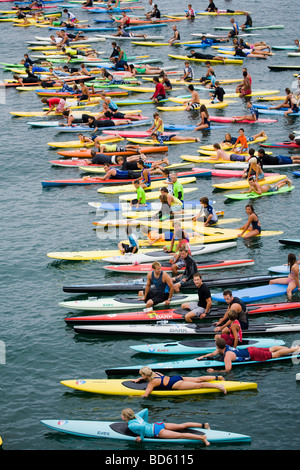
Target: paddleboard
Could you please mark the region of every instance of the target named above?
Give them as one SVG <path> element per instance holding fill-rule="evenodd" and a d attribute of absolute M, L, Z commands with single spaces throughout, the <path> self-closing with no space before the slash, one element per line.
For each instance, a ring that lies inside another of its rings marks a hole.
<path fill-rule="evenodd" d="M 140 324 L 114 325 L 90 325 L 74 326 L 74 332 L 78 334 L 92 334 L 101 335 L 105 334 L 114 335 L 118 334 L 125 335 L 169 335 L 188 336 L 201 335 L 216 336 L 215 326 L 207 326 L 204 324 L 187 324 L 171 322 L 170 323 L 162 322 L 163 323 L 147 324 L 138 325 Z M 248 328 L 243 330 L 243 336 L 257 334 L 271 334 L 295 332 L 300 331 L 300 323 L 277 323 L 265 323 L 263 324 L 251 324 Z"/>
<path fill-rule="evenodd" d="M 47 419 L 40 422 L 47 427 L 55 431 L 83 437 L 100 438 L 114 439 L 128 441 L 135 441 L 137 436 L 130 431 L 126 423 L 122 422 L 98 421 L 78 420 L 56 419 Z M 194 434 L 201 435 L 205 434 L 210 443 L 223 443 L 250 442 L 252 437 L 245 435 L 231 432 L 212 430 L 205 430 L 198 428 L 188 428 L 186 431 Z M 166 444 L 191 444 L 195 445 L 196 440 L 188 439 L 169 439 L 149 438 L 147 437 L 143 439 L 144 443 Z M 64 383 L 62 384 L 69 386 L 69 384 Z"/>
<path fill-rule="evenodd" d="M 226 269 L 254 265 L 254 260 L 248 259 L 243 260 L 230 260 L 210 261 L 205 261 L 201 262 L 197 261 L 197 266 L 200 271 Z M 106 265 L 102 267 L 106 270 L 114 272 L 130 274 L 130 273 L 135 274 L 146 273 L 151 272 L 153 268 L 151 263 L 148 264 L 144 264 L 136 265 Z M 162 271 L 169 273 L 172 272 L 172 266 L 167 262 L 161 263 Z M 185 270 L 182 267 L 181 270 Z"/>
<path fill-rule="evenodd" d="M 268 267 L 269 271 L 279 274 L 286 274 L 284 275 L 288 276 L 290 272 L 290 270 L 289 266 L 285 265 L 280 265 L 276 266 Z"/>
<path fill-rule="evenodd" d="M 160 191 L 153 191 L 151 192 L 146 192 L 146 200 L 157 199 L 158 199 L 161 194 Z M 122 201 L 128 201 L 132 200 L 133 197 L 131 193 L 129 194 L 124 194 L 119 196 L 119 200 Z M 185 195 L 191 192 L 198 191 L 198 188 L 187 187 L 187 189 L 185 186 L 184 191 Z"/>
<path fill-rule="evenodd" d="M 271 192 L 267 192 L 260 194 L 253 192 L 245 194 L 232 194 L 226 195 L 227 200 L 228 199 L 235 200 L 241 200 L 254 199 L 259 198 L 263 196 L 268 196 L 276 194 L 283 194 L 287 193 L 291 191 L 295 188 L 294 186 L 288 187 L 290 186 L 285 186 L 280 188 L 276 191 Z"/>
<path fill-rule="evenodd" d="M 140 251 L 136 254 L 128 253 L 123 255 L 115 256 L 110 256 L 101 259 L 106 263 L 117 264 L 149 263 L 150 263 L 156 260 L 161 261 L 169 260 L 173 256 L 172 253 L 167 253 L 162 250 L 158 250 L 153 252 L 149 251 L 148 252 L 140 253 Z M 213 252 L 221 251 L 226 249 L 233 248 L 237 246 L 237 242 L 225 242 L 221 243 L 215 243 L 197 246 L 193 245 L 190 248 L 192 255 L 193 256 L 205 254 Z"/>
<path fill-rule="evenodd" d="M 117 194 L 125 192 L 136 192 L 136 188 L 135 188 L 134 184 L 124 184 L 126 185 L 121 185 L 102 188 L 98 189 L 99 194 L 100 193 L 109 194 Z M 161 180 L 157 181 L 151 181 L 151 185 L 143 189 L 146 191 L 149 191 L 153 189 L 159 188 L 163 185 L 162 184 Z M 195 182 L 197 178 L 193 177 L 186 177 L 184 178 L 180 178 L 180 182 L 183 186 L 184 185 Z"/>
<path fill-rule="evenodd" d="M 62 384 L 70 388 L 87 392 L 108 395 L 139 396 L 143 395 L 147 385 L 147 383 L 135 383 L 130 380 L 118 379 L 77 379 L 73 380 L 65 380 L 61 381 Z M 203 388 L 198 389 L 184 390 L 153 390 L 150 395 L 163 397 L 178 396 L 184 396 L 197 394 L 218 393 L 222 393 L 219 389 L 213 388 Z M 222 383 L 228 392 L 247 390 L 257 390 L 257 384 L 250 382 L 226 381 L 222 381 Z M 220 381 L 210 381 L 219 385 Z"/>
<path fill-rule="evenodd" d="M 236 181 L 227 183 L 223 183 L 213 184 L 212 186 L 218 189 L 226 190 L 237 189 L 245 189 L 249 188 L 249 182 L 246 180 L 239 180 L 241 181 Z M 263 179 L 258 181 L 259 185 L 268 184 L 272 184 L 277 182 L 287 177 L 285 176 L 287 175 L 276 175 L 274 176 L 268 176 Z"/>
<path fill-rule="evenodd" d="M 216 348 L 215 340 L 211 340 L 197 340 L 181 341 L 134 345 L 128 346 L 133 350 L 140 353 L 164 355 L 185 355 L 208 354 L 213 352 Z M 268 338 L 248 338 L 243 340 L 243 344 L 237 346 L 237 349 L 243 349 L 250 347 L 268 348 L 274 346 L 281 346 L 285 344 L 284 341 Z"/>
<path fill-rule="evenodd" d="M 59 305 L 61 307 L 74 310 L 97 311 L 111 311 L 130 310 L 138 308 L 140 306 L 141 308 L 145 307 L 145 302 L 136 296 L 117 296 L 113 297 L 106 297 L 93 299 L 72 301 L 68 301 L 60 302 Z M 172 297 L 169 305 L 172 307 L 173 306 L 179 305 L 183 302 L 189 302 L 198 300 L 198 294 L 177 294 Z M 165 304 L 163 302 L 157 305 Z"/>
<path fill-rule="evenodd" d="M 226 363 L 217 357 L 214 359 L 207 358 L 202 360 L 192 359 L 181 360 L 165 362 L 145 364 L 141 365 L 106 369 L 105 371 L 108 376 L 117 375 L 134 374 L 138 374 L 140 369 L 144 366 L 149 367 L 154 371 L 166 372 L 171 373 L 175 370 L 178 371 L 195 370 L 213 368 L 224 368 Z M 240 360 L 232 361 L 232 366 L 244 366 L 256 364 L 268 364 L 284 360 L 288 360 L 291 361 L 300 356 L 300 354 L 288 354 L 288 355 L 277 358 L 268 359 L 264 361 L 247 360 L 243 361 Z"/>
<path fill-rule="evenodd" d="M 243 60 L 241 59 L 237 59 L 225 58 L 224 61 L 220 60 L 211 59 L 209 60 L 212 65 L 223 64 L 239 65 L 243 64 Z M 207 62 L 207 59 L 199 59 L 181 55 L 176 55 L 168 54 L 169 57 L 173 59 L 177 59 L 194 62 L 203 63 Z"/>
<path fill-rule="evenodd" d="M 233 296 L 240 298 L 244 302 L 252 302 L 269 298 L 286 295 L 288 286 L 283 284 L 270 284 L 262 286 L 254 287 L 238 290 L 233 291 Z M 220 302 L 225 302 L 224 297 L 222 293 L 218 294 L 212 294 L 212 300 Z M 298 291 L 295 288 L 293 292 Z"/>
<path fill-rule="evenodd" d="M 300 239 L 279 239 L 279 243 L 286 245 L 299 246 L 300 246 Z"/>

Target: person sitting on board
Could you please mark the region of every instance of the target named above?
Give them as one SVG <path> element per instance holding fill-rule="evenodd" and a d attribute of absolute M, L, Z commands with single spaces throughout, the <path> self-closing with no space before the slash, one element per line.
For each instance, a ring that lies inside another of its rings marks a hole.
<path fill-rule="evenodd" d="M 299 281 L 299 264 L 294 253 L 289 253 L 288 256 L 288 266 L 290 270 L 289 273 L 288 277 L 284 278 L 277 278 L 273 280 L 273 279 L 269 282 L 270 286 L 272 284 L 287 284 L 287 296 L 289 301 L 291 300 L 293 291 L 300 288 Z"/>
<path fill-rule="evenodd" d="M 263 169 L 263 164 L 262 157 L 263 153 L 259 150 L 255 156 L 255 151 L 252 147 L 250 150 L 249 148 L 249 157 L 251 157 L 246 160 L 249 164 L 249 165 L 242 175 L 242 178 L 247 178 L 247 179 L 251 176 L 255 177 L 257 181 L 262 181 L 265 177 L 265 175 Z M 263 152 L 265 151 L 262 148 Z"/>
<path fill-rule="evenodd" d="M 212 66 L 210 61 L 209 60 L 205 62 L 205 65 L 207 69 L 205 76 L 202 76 L 199 80 L 200 84 L 204 85 L 208 88 L 212 88 L 215 87 L 216 79 L 215 71 L 214 70 Z"/>
<path fill-rule="evenodd" d="M 139 291 L 138 296 L 140 300 L 146 303 L 146 309 L 152 310 L 153 306 L 164 302 L 165 306 L 168 307 L 172 298 L 174 292 L 174 288 L 173 283 L 171 277 L 167 273 L 162 271 L 161 264 L 157 261 L 152 262 L 152 271 L 147 274 L 147 279 L 146 286 L 144 291 Z"/>
<path fill-rule="evenodd" d="M 242 330 L 240 323 L 238 319 L 239 315 L 237 311 L 230 309 L 227 314 L 229 322 L 228 326 L 225 328 L 223 328 L 221 335 L 215 335 L 215 340 L 219 337 L 223 338 L 225 340 L 226 344 L 235 347 L 235 348 L 243 343 L 243 339 Z"/>
<path fill-rule="evenodd" d="M 233 19 L 235 18 L 231 18 L 230 21 L 232 25 L 232 28 L 230 32 L 229 30 L 228 37 L 229 38 L 233 38 L 237 36 L 238 36 L 239 32 L 239 27 L 238 23 Z"/>
<path fill-rule="evenodd" d="M 187 231 L 182 228 L 180 221 L 174 220 L 174 235 L 169 246 L 163 246 L 163 250 L 167 253 L 174 253 L 173 257 L 169 259 L 169 263 L 172 265 L 172 271 L 174 277 L 178 274 L 178 269 L 179 269 L 185 266 L 185 262 L 180 255 L 180 249 L 183 247 L 187 248 L 189 254 L 191 257 L 191 252 L 189 242 L 189 235 Z M 176 249 L 174 247 L 176 242 Z"/>
<path fill-rule="evenodd" d="M 185 266 L 184 272 L 175 277 L 171 278 L 174 284 L 175 293 L 179 293 L 182 287 L 191 286 L 193 285 L 193 278 L 197 271 L 197 265 L 196 263 L 189 253 L 189 250 L 184 246 L 179 249 L 180 257 L 184 260 Z"/>
<path fill-rule="evenodd" d="M 208 111 L 205 105 L 201 103 L 200 110 L 201 121 L 197 123 L 196 128 L 195 126 L 195 131 L 202 130 L 206 130 L 210 129 L 210 119 Z"/>
<path fill-rule="evenodd" d="M 128 242 L 129 243 L 125 243 L 119 242 L 118 247 L 122 254 L 129 253 L 135 254 L 138 252 L 139 246 L 138 240 L 136 236 L 132 231 L 132 228 L 128 226 L 127 228 Z"/>
<path fill-rule="evenodd" d="M 215 331 L 217 332 L 221 331 L 222 332 L 224 328 L 228 328 L 230 325 L 230 321 L 228 318 L 228 313 L 231 309 L 238 313 L 238 319 L 241 326 L 242 330 L 248 329 L 249 322 L 248 321 L 248 312 L 246 304 L 242 300 L 237 297 L 234 297 L 231 290 L 224 290 L 223 295 L 224 299 L 228 307 L 224 314 L 222 318 L 215 322 Z"/>
<path fill-rule="evenodd" d="M 254 210 L 254 207 L 250 204 L 249 203 L 246 207 L 246 212 L 248 216 L 248 221 L 241 228 L 240 226 L 241 233 L 238 233 L 238 237 L 244 238 L 248 238 L 262 234 L 261 233 L 261 227 L 260 222 L 257 215 Z"/>
<path fill-rule="evenodd" d="M 222 355 L 225 366 L 225 370 L 217 370 L 221 372 L 230 372 L 232 369 L 232 362 L 244 362 L 248 361 L 263 362 L 268 360 L 282 357 L 292 355 L 295 353 L 299 354 L 300 350 L 300 346 L 298 345 L 294 347 L 277 346 L 273 346 L 269 348 L 262 348 L 252 347 L 237 349 L 231 346 L 227 345 L 223 338 L 216 338 L 216 349 L 214 352 L 206 354 L 197 358 L 197 360 L 210 359 Z M 213 368 L 210 368 L 206 371 L 210 373 L 215 371 Z"/>
<path fill-rule="evenodd" d="M 223 384 L 209 383 L 216 380 L 221 382 L 225 379 L 221 376 L 211 376 L 189 377 L 183 377 L 178 375 L 170 377 L 160 373 L 152 371 L 151 367 L 145 366 L 139 370 L 141 377 L 130 380 L 135 383 L 148 382 L 145 392 L 142 396 L 144 398 L 148 397 L 153 390 L 186 390 L 204 388 L 215 388 L 221 391 L 225 394 L 227 393 Z"/>
<path fill-rule="evenodd" d="M 183 206 L 183 202 L 171 192 L 170 193 L 169 189 L 165 186 L 161 188 L 160 189 L 161 194 L 165 194 L 167 197 L 167 199 L 168 203 L 172 209 L 172 212 L 175 213 L 182 212 Z M 173 188 L 173 184 L 172 182 L 172 186 Z"/>
<path fill-rule="evenodd" d="M 174 439 L 186 439 L 196 441 L 198 440 L 206 446 L 210 445 L 208 440 L 206 434 L 199 434 L 199 435 L 189 432 L 189 428 L 194 427 L 210 429 L 208 423 L 205 424 L 192 422 L 186 422 L 181 424 L 160 422 L 148 423 L 148 409 L 144 409 L 137 413 L 136 413 L 130 408 L 123 409 L 121 414 L 122 420 L 127 422 L 128 429 L 137 436 L 135 440 L 137 442 L 144 441 L 145 438 Z"/>
<path fill-rule="evenodd" d="M 208 316 L 212 305 L 211 293 L 209 288 L 205 282 L 203 282 L 202 277 L 197 271 L 193 276 L 194 283 L 197 288 L 198 297 L 198 301 L 185 303 L 181 304 L 181 308 L 189 310 L 189 312 L 185 314 L 185 321 L 190 323 L 196 318 L 202 320 Z"/>
<path fill-rule="evenodd" d="M 195 109 L 200 108 L 200 98 L 198 92 L 197 92 L 192 84 L 188 85 L 188 90 L 190 91 L 191 95 L 191 100 L 189 100 L 185 109 L 187 111 L 189 111 Z"/>
<path fill-rule="evenodd" d="M 158 77 L 153 77 L 153 82 L 155 86 L 155 90 L 153 94 L 150 99 L 155 103 L 159 103 L 159 101 L 166 99 L 166 92 L 164 87 L 162 83 L 160 82 Z"/>
<path fill-rule="evenodd" d="M 190 65 L 189 61 L 185 61 L 185 65 L 184 67 L 183 74 L 180 78 L 180 80 L 187 81 L 192 81 L 194 78 L 194 73 L 193 69 Z"/>
<path fill-rule="evenodd" d="M 177 31 L 177 26 L 175 25 L 172 26 L 173 32 L 174 32 L 172 37 L 169 40 L 169 44 L 171 45 L 176 42 L 179 42 L 180 40 L 180 34 L 178 30 Z"/>
<path fill-rule="evenodd" d="M 254 107 L 250 101 L 249 100 L 246 104 L 246 107 L 249 109 L 251 114 L 239 116 L 234 116 L 231 120 L 232 122 L 245 121 L 257 121 L 258 119 L 259 112 L 258 109 Z"/>
<path fill-rule="evenodd" d="M 209 203 L 209 199 L 205 196 L 200 198 L 201 209 L 199 213 L 198 214 L 194 216 L 192 220 L 196 222 L 198 219 L 202 218 L 204 221 L 204 226 L 208 226 L 217 224 L 218 222 L 218 217 L 212 204 Z"/>
<path fill-rule="evenodd" d="M 220 85 L 219 81 L 215 81 L 214 85 L 211 87 L 214 89 L 213 93 L 210 93 L 210 95 L 212 99 L 211 103 L 214 103 L 216 98 L 218 102 L 223 102 L 224 100 L 225 90 Z"/>
<path fill-rule="evenodd" d="M 251 28 L 253 23 L 252 20 L 252 19 L 249 12 L 245 12 L 245 16 L 246 16 L 245 22 L 241 25 L 241 28 L 243 31 L 248 28 Z"/>
<path fill-rule="evenodd" d="M 185 18 L 194 19 L 195 19 L 195 10 L 193 9 L 191 4 L 188 4 L 188 10 L 185 16 L 187 17 Z"/>
<path fill-rule="evenodd" d="M 147 206 L 146 199 L 146 195 L 144 190 L 140 183 L 140 180 L 136 179 L 133 184 L 134 184 L 136 191 L 136 198 L 130 201 L 131 208 L 133 208 L 137 209 L 141 206 Z"/>

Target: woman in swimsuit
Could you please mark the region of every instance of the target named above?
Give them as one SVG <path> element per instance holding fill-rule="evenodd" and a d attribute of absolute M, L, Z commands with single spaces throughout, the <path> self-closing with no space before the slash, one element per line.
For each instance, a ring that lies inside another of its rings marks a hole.
<path fill-rule="evenodd" d="M 293 290 L 295 289 L 299 289 L 299 264 L 296 259 L 296 257 L 294 253 L 289 253 L 288 256 L 288 265 L 290 269 L 290 270 L 289 274 L 287 278 L 277 278 L 273 280 L 270 281 L 269 284 L 286 284 L 288 285 L 287 292 L 288 299 L 291 300 Z"/>
<path fill-rule="evenodd" d="M 221 391 L 225 394 L 227 393 L 225 388 L 222 384 L 208 383 L 214 380 L 224 380 L 223 376 L 212 376 L 190 377 L 183 377 L 178 375 L 169 377 L 162 374 L 158 372 L 154 372 L 148 367 L 146 366 L 141 368 L 139 372 L 141 376 L 140 378 L 131 380 L 133 382 L 138 383 L 143 381 L 147 381 L 148 383 L 146 390 L 142 397 L 148 397 L 154 389 L 159 390 L 186 390 L 204 388 L 216 388 Z"/>
<path fill-rule="evenodd" d="M 206 129 L 210 129 L 210 120 L 208 111 L 205 105 L 203 103 L 200 107 L 200 109 L 201 121 L 198 123 L 196 129 L 195 127 L 195 131 L 200 130 Z"/>
<path fill-rule="evenodd" d="M 259 235 L 261 232 L 261 228 L 259 220 L 256 214 L 252 205 L 248 204 L 246 207 L 246 212 L 248 215 L 248 222 L 238 230 L 242 230 L 242 232 L 238 234 L 238 237 L 248 238 L 254 236 Z"/>

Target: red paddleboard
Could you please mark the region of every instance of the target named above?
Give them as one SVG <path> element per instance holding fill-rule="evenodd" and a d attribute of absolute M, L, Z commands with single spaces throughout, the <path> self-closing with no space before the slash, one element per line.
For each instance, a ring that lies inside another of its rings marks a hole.
<path fill-rule="evenodd" d="M 211 262 L 207 262 L 197 263 L 197 268 L 202 271 L 203 270 L 210 270 L 217 269 L 238 267 L 250 265 L 254 265 L 254 260 L 248 259 L 242 260 L 223 260 Z M 105 269 L 111 271 L 122 273 L 147 273 L 153 270 L 151 262 L 150 264 L 126 265 L 108 265 L 102 267 Z M 161 262 L 162 271 L 167 272 L 172 272 L 172 265 L 167 262 Z M 182 272 L 185 268 L 181 268 Z"/>
<path fill-rule="evenodd" d="M 137 178 L 123 179 L 115 179 L 111 178 L 107 179 L 103 179 L 98 177 L 87 177 L 80 179 L 76 179 L 54 180 L 42 181 L 42 186 L 45 187 L 55 186 L 78 185 L 101 184 L 122 184 L 131 183 Z M 194 171 L 187 172 L 177 173 L 178 178 L 192 176 L 196 173 Z M 165 180 L 165 177 L 160 175 L 161 176 L 152 176 L 150 180 L 157 181 L 161 180 L 161 181 Z M 206 169 L 201 171 L 204 173 L 207 173 Z"/>
<path fill-rule="evenodd" d="M 59 159 L 61 160 L 53 160 L 49 162 L 54 166 L 67 167 L 67 168 L 74 167 L 82 166 L 99 167 L 103 165 L 99 164 L 90 164 L 91 160 L 87 160 L 76 158 L 68 160 Z M 147 160 L 147 163 L 151 163 L 155 161 L 153 160 Z M 119 167 L 119 165 L 114 165 L 112 164 L 109 166 L 114 167 Z"/>
<path fill-rule="evenodd" d="M 236 177 L 240 178 L 244 173 L 244 171 L 240 170 L 233 170 L 219 169 L 221 170 L 215 169 L 211 169 L 211 175 L 217 177 L 227 177 L 231 178 L 232 177 Z M 264 173 L 266 177 L 267 176 L 273 176 L 276 174 L 274 173 Z M 193 167 L 193 171 L 196 171 L 200 169 L 194 168 Z"/>
<path fill-rule="evenodd" d="M 85 316 L 68 317 L 64 318 L 66 323 L 107 323 L 122 322 L 126 323 L 131 322 L 143 322 L 172 321 L 184 321 L 184 316 L 189 311 L 179 308 L 178 309 L 160 310 L 155 310 L 148 312 L 143 311 L 114 314 L 101 314 Z M 259 304 L 255 305 L 251 304 L 247 305 L 249 314 L 252 315 L 257 315 L 265 313 L 270 313 L 287 310 L 288 309 L 300 309 L 300 302 L 288 303 L 274 304 Z M 211 317 L 221 317 L 224 313 L 226 309 L 221 307 L 214 308 L 214 306 L 211 311 Z"/>
<path fill-rule="evenodd" d="M 91 158 L 91 149 L 76 149 L 78 150 L 60 151 L 56 153 L 59 155 L 64 156 L 72 158 L 74 157 L 79 158 Z M 167 152 L 169 148 L 167 147 L 169 146 L 156 146 L 154 147 L 139 147 L 139 149 L 143 154 L 150 153 Z M 128 151 L 130 150 L 119 152 L 103 152 L 103 154 L 108 156 L 119 155 L 127 156 L 130 155 L 135 155 L 137 152 L 137 148 L 136 150 Z"/>
<path fill-rule="evenodd" d="M 285 148 L 300 149 L 300 145 L 295 142 L 280 142 L 278 143 L 261 144 L 259 145 L 263 147 L 280 148 Z"/>
<path fill-rule="evenodd" d="M 214 122 L 231 123 L 236 123 L 238 124 L 243 123 L 247 123 L 251 124 L 256 123 L 272 123 L 277 122 L 277 120 L 271 119 L 264 119 L 258 118 L 256 121 L 248 120 L 234 121 L 234 117 L 224 117 L 214 116 L 210 116 L 210 121 Z"/>

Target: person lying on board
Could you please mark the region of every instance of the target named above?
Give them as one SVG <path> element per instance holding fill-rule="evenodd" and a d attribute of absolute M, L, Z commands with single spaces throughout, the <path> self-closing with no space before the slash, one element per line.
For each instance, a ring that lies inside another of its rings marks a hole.
<path fill-rule="evenodd" d="M 231 346 L 227 345 L 223 338 L 216 338 L 216 349 L 214 352 L 201 356 L 197 357 L 197 360 L 210 359 L 222 355 L 225 366 L 225 370 L 217 370 L 220 372 L 230 372 L 232 369 L 232 362 L 241 362 L 252 361 L 263 362 L 267 360 L 288 356 L 295 353 L 300 354 L 300 346 L 298 345 L 294 347 L 277 346 L 273 346 L 269 348 L 264 348 L 250 347 L 241 349 L 237 349 Z M 215 372 L 214 368 L 208 368 L 207 373 Z"/>

